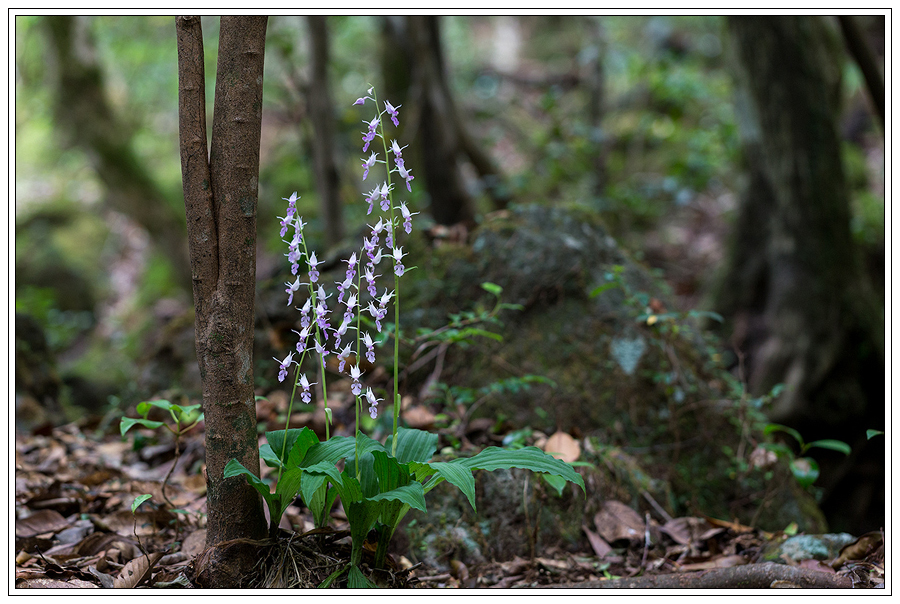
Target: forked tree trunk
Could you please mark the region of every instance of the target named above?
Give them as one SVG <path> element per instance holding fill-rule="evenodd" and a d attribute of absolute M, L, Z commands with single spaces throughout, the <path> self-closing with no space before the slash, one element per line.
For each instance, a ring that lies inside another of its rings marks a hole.
<path fill-rule="evenodd" d="M 179 62 L 179 109 L 182 171 L 196 314 L 195 327 L 197 353 L 203 385 L 203 403 L 206 427 L 207 497 L 208 510 L 207 545 L 214 545 L 234 538 L 264 538 L 267 532 L 259 495 L 241 478 L 223 479 L 224 466 L 233 458 L 259 475 L 253 369 L 254 304 L 256 261 L 256 225 L 264 52 L 267 17 L 248 17 L 223 17 L 221 23 L 210 156 L 207 160 L 202 32 L 199 17 L 176 18 Z"/>

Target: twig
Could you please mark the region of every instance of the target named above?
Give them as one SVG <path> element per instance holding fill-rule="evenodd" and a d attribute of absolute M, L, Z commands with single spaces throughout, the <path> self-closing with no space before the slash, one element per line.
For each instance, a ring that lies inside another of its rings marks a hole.
<path fill-rule="evenodd" d="M 443 574 L 423 577 L 417 577 L 417 582 L 437 582 L 449 580 L 451 576 L 448 572 Z"/>
<path fill-rule="evenodd" d="M 792 567 L 769 562 L 765 563 L 686 573 L 679 573 L 600 581 L 590 581 L 572 584 L 563 584 L 548 586 L 553 588 L 622 589 L 650 589 L 654 588 L 677 589 L 761 589 L 770 588 L 774 582 L 786 582 L 801 588 L 835 588 L 848 589 L 852 587 L 852 582 L 848 577 L 799 567 Z"/>
<path fill-rule="evenodd" d="M 659 515 L 667 522 L 671 522 L 673 519 L 659 503 L 652 497 L 648 491 L 642 489 L 642 495 L 650 504 Z"/>

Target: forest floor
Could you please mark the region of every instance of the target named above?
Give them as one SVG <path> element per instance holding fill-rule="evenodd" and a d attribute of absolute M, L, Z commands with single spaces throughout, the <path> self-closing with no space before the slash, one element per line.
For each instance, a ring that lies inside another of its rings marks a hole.
<path fill-rule="evenodd" d="M 72 424 L 15 436 L 15 588 L 195 588 L 198 560 L 204 558 L 206 487 L 203 471 L 203 434 L 199 430 L 182 438 L 177 458 L 173 440 L 136 447 L 134 438 L 123 439 L 111 428 Z M 885 588 L 883 532 L 868 533 L 829 553 L 802 555 L 783 547 L 786 537 L 711 518 L 673 518 L 661 525 L 646 523 L 646 530 L 625 539 L 606 540 L 635 522 L 625 513 L 594 521 L 594 528 L 584 527 L 584 552 L 545 548 L 530 559 L 518 558 L 469 566 L 454 559 L 443 570 L 414 564 L 401 554 L 392 555 L 390 578 L 379 583 L 392 587 L 429 588 L 747 588 L 790 587 Z M 280 556 L 265 555 L 269 568 L 248 568 L 246 576 L 256 586 L 312 586 L 321 578 L 289 576 L 303 559 L 296 554 L 320 547 L 318 554 L 338 565 L 349 552 L 346 519 L 338 505 L 331 515 L 335 530 L 314 531 L 310 514 L 292 505 L 282 520 L 286 544 Z M 133 510 L 133 502 L 142 495 L 153 496 Z"/>

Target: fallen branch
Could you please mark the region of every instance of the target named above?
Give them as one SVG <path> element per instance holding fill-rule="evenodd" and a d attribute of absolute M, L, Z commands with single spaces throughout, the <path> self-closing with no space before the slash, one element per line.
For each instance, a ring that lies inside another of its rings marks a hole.
<path fill-rule="evenodd" d="M 600 581 L 591 581 L 573 584 L 552 585 L 556 588 L 572 588 L 653 589 L 658 588 L 673 589 L 763 589 L 772 587 L 776 581 L 779 587 L 822 588 L 852 588 L 850 578 L 824 572 L 772 563 L 764 563 L 696 572 L 656 575 Z"/>

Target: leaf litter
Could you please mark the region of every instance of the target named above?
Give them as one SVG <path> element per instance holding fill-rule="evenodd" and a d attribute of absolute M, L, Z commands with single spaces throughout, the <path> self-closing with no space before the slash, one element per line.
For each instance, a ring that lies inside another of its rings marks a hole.
<path fill-rule="evenodd" d="M 189 588 L 202 586 L 202 566 L 215 553 L 205 547 L 205 488 L 202 432 L 187 436 L 176 469 L 169 478 L 166 492 L 175 509 L 165 504 L 160 483 L 173 463 L 174 447 L 162 443 L 148 455 L 134 451 L 131 443 L 111 434 L 86 434 L 74 423 L 54 429 L 49 435 L 15 435 L 15 588 Z M 884 532 L 869 532 L 841 548 L 829 559 L 794 559 L 778 550 L 789 535 L 767 532 L 728 521 L 704 517 L 671 517 L 657 505 L 643 515 L 620 501 L 603 501 L 596 516 L 585 523 L 580 551 L 566 551 L 556 547 L 539 548 L 533 557 L 465 564 L 452 558 L 448 571 L 411 563 L 404 555 L 390 556 L 387 571 L 366 571 L 381 586 L 397 588 L 470 588 L 740 587 L 827 587 L 884 588 Z M 283 588 L 316 586 L 348 559 L 350 547 L 339 505 L 332 514 L 337 528 L 314 529 L 309 511 L 292 504 L 285 515 L 280 537 L 262 542 L 234 544 L 252 552 L 247 585 Z M 535 440 L 545 450 L 569 461 L 577 461 L 581 445 L 569 435 L 560 432 Z M 142 494 L 153 495 L 132 514 L 131 505 Z"/>

